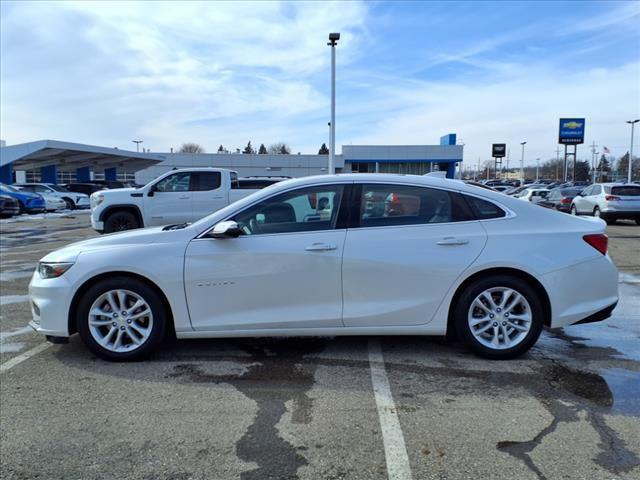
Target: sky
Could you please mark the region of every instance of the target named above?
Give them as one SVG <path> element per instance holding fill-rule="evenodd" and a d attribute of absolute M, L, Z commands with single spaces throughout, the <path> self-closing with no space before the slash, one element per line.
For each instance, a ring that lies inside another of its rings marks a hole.
<path fill-rule="evenodd" d="M 222 144 L 229 149 L 285 141 L 295 153 L 315 153 L 328 136 L 330 109 L 330 49 L 326 44 L 329 31 L 342 33 L 336 52 L 336 152 L 345 144 L 437 144 L 441 135 L 456 132 L 467 166 L 490 157 L 492 143 L 507 143 L 512 162 L 521 160 L 520 142 L 526 141 L 525 164 L 556 157 L 559 117 L 586 117 L 586 144 L 595 141 L 599 153 L 605 145 L 615 157 L 627 152 L 630 142 L 630 127 L 624 121 L 640 118 L 640 1 L 617 2 L 289 2 L 17 2 L 1 0 L 0 7 L 0 137 L 10 145 L 45 138 L 135 150 L 134 139 L 144 140 L 142 147 L 165 152 L 186 142 L 196 142 L 212 153 Z M 578 151 L 578 158 L 590 158 L 590 148 L 583 144 Z"/>

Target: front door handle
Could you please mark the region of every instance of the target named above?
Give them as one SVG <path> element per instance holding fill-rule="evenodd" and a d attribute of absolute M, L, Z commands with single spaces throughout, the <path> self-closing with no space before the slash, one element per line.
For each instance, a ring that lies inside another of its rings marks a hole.
<path fill-rule="evenodd" d="M 310 245 L 305 248 L 306 251 L 325 251 L 336 250 L 338 246 L 329 244 L 321 243 L 315 243 L 311 245 Z"/>
<path fill-rule="evenodd" d="M 451 246 L 464 245 L 469 243 L 469 241 L 465 239 L 461 239 L 454 237 L 445 237 L 437 242 L 438 245 Z"/>
<path fill-rule="evenodd" d="M 177 198 L 182 199 L 188 199 L 191 197 L 188 195 L 181 195 Z"/>

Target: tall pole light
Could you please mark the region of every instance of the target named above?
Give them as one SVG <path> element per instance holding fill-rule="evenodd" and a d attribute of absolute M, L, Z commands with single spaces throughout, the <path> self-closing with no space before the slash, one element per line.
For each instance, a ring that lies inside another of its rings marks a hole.
<path fill-rule="evenodd" d="M 539 178 L 539 170 L 540 158 L 536 158 L 536 183 L 538 182 Z"/>
<path fill-rule="evenodd" d="M 640 122 L 640 118 L 632 121 L 627 121 L 625 122 L 631 125 L 631 141 L 629 154 L 628 173 L 628 183 L 631 183 L 632 179 L 632 161 L 633 153 L 634 133 L 634 129 L 635 123 L 636 123 Z"/>
<path fill-rule="evenodd" d="M 520 173 L 521 181 L 521 185 L 524 185 L 525 178 L 524 177 L 524 156 L 526 141 L 524 141 L 520 143 L 522 147 L 521 166 Z"/>
<path fill-rule="evenodd" d="M 144 142 L 141 140 L 132 140 L 132 142 L 136 144 L 137 152 L 139 152 L 139 145 Z"/>
<path fill-rule="evenodd" d="M 335 110 L 335 53 L 337 42 L 340 38 L 340 33 L 329 33 L 329 42 L 327 43 L 331 48 L 331 109 L 330 132 L 329 162 L 328 169 L 328 174 L 334 174 L 335 172 Z"/>

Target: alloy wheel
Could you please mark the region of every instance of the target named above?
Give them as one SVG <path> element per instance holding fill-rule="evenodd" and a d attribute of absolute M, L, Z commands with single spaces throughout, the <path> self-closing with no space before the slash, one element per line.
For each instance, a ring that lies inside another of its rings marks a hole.
<path fill-rule="evenodd" d="M 471 332 L 477 341 L 485 347 L 496 350 L 503 350 L 512 348 L 518 345 L 527 337 L 532 325 L 532 313 L 529 303 L 523 295 L 514 289 L 506 287 L 494 287 L 481 292 L 472 302 L 468 312 L 468 325 Z"/>
<path fill-rule="evenodd" d="M 90 308 L 88 321 L 89 331 L 94 340 L 104 348 L 110 351 L 119 353 L 132 351 L 138 348 L 146 342 L 151 334 L 153 327 L 153 313 L 148 303 L 138 294 L 129 290 L 118 289 L 105 292 L 94 301 Z"/>

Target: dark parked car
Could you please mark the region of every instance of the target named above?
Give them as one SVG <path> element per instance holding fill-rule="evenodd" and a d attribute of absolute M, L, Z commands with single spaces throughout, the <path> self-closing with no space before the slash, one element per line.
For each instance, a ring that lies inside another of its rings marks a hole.
<path fill-rule="evenodd" d="M 72 192 L 82 193 L 90 196 L 94 192 L 108 189 L 108 187 L 104 185 L 92 183 L 73 183 L 69 184 L 63 185 L 63 187 Z"/>
<path fill-rule="evenodd" d="M 5 194 L 0 194 L 0 217 L 5 218 L 20 214 L 20 206 L 17 199 Z"/>
<path fill-rule="evenodd" d="M 131 182 L 125 182 L 114 180 L 91 180 L 83 183 L 89 183 L 103 186 L 109 189 L 128 188 L 134 186 Z"/>
<path fill-rule="evenodd" d="M 577 196 L 584 188 L 582 187 L 571 187 L 567 188 L 558 188 L 554 189 L 548 194 L 544 200 L 538 202 L 538 205 L 548 208 L 555 209 L 566 213 L 570 212 L 571 203 L 573 198 Z"/>
<path fill-rule="evenodd" d="M 265 177 L 244 177 L 238 179 L 238 189 L 262 189 L 279 182 L 291 178 L 284 176 L 267 176 Z"/>
<path fill-rule="evenodd" d="M 4 184 L 0 184 L 0 194 L 7 195 L 17 200 L 19 205 L 20 213 L 24 212 L 31 213 L 40 213 L 45 211 L 46 205 L 44 198 L 38 194 L 22 191 L 19 190 L 11 186 Z"/>

